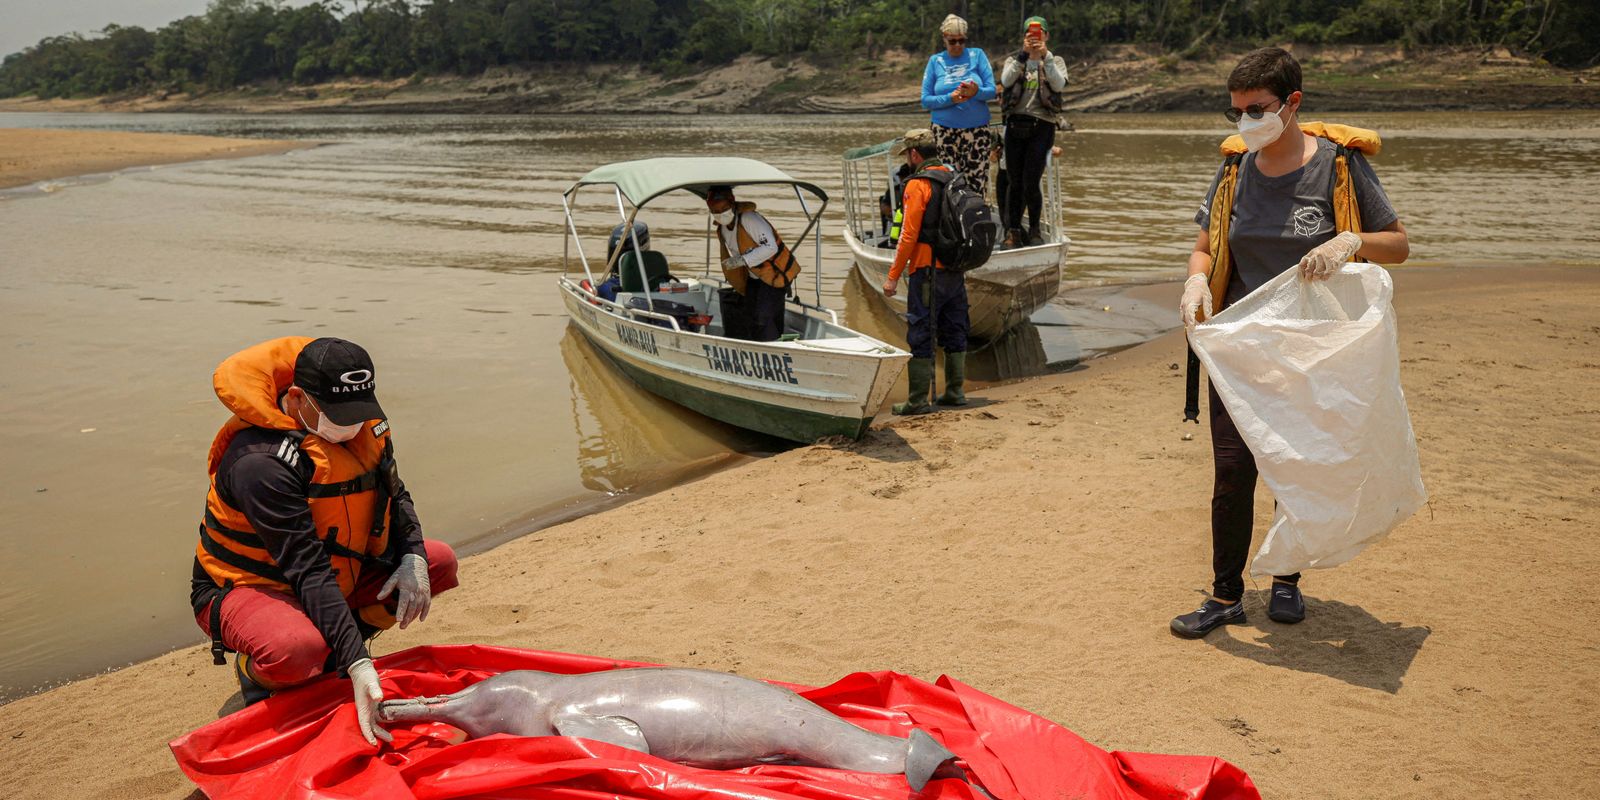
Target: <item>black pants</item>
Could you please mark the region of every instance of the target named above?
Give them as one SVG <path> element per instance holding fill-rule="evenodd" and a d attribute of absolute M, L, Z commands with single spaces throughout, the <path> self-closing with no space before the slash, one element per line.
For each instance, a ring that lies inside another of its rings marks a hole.
<path fill-rule="evenodd" d="M 1024 203 L 1029 217 L 1029 231 L 1036 231 L 1039 227 L 1043 201 L 1041 183 L 1050 151 L 1054 143 L 1056 129 L 1054 124 L 1024 114 L 1013 114 L 1007 118 L 1004 143 L 1008 182 L 1005 209 L 1005 224 L 1008 229 L 1021 228 Z"/>
<path fill-rule="evenodd" d="M 778 340 L 783 332 L 785 308 L 786 289 L 775 288 L 752 276 L 747 281 L 743 306 L 748 315 L 747 331 L 750 340 L 764 342 Z"/>
<path fill-rule="evenodd" d="M 963 275 L 954 271 L 925 267 L 910 273 L 907 290 L 907 343 L 914 358 L 933 358 L 935 341 L 948 353 L 967 351 L 970 326 L 968 300 Z"/>
<path fill-rule="evenodd" d="M 1253 457 L 1213 386 L 1208 381 L 1210 426 L 1214 456 L 1215 477 L 1212 508 L 1213 566 L 1214 574 L 1213 595 L 1220 600 L 1237 601 L 1242 599 L 1244 588 L 1243 573 L 1248 559 L 1253 529 L 1253 507 L 1258 471 Z M 1274 580 L 1297 584 L 1301 574 L 1278 576 Z"/>

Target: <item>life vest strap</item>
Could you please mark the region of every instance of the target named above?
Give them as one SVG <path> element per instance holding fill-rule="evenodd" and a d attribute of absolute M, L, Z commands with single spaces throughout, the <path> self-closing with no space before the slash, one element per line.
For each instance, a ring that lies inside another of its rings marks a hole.
<path fill-rule="evenodd" d="M 397 462 L 394 457 L 392 440 L 386 440 L 384 451 L 376 470 L 381 475 L 374 504 L 373 521 L 369 536 L 369 543 L 384 535 L 385 529 L 389 527 L 389 537 L 381 560 L 392 569 L 398 566 L 400 559 L 400 539 L 391 527 L 396 517 L 395 511 L 397 507 L 396 499 L 404 492 L 404 486 L 398 474 Z"/>
<path fill-rule="evenodd" d="M 341 557 L 356 560 L 366 564 L 386 566 L 391 569 L 396 565 L 383 556 L 376 556 L 366 553 L 360 552 L 341 544 L 336 539 L 337 527 L 329 530 L 328 537 L 320 540 L 331 557 Z"/>
<path fill-rule="evenodd" d="M 374 490 L 380 485 L 381 477 L 379 470 L 374 469 L 349 480 L 336 483 L 309 483 L 307 495 L 310 498 L 324 498 L 344 496 Z"/>
<path fill-rule="evenodd" d="M 211 649 L 214 665 L 225 666 L 227 662 L 225 654 L 231 650 L 223 643 L 221 615 L 223 602 L 233 588 L 232 580 L 225 582 L 211 602 L 209 613 L 209 628 L 212 640 Z"/>
<path fill-rule="evenodd" d="M 289 583 L 286 575 L 275 565 L 253 559 L 230 550 L 217 541 L 206 526 L 202 525 L 200 529 L 200 539 L 202 547 L 208 555 L 237 569 L 285 585 Z"/>
<path fill-rule="evenodd" d="M 226 527 L 220 523 L 208 507 L 204 513 L 204 524 L 201 530 L 208 530 L 213 533 L 220 534 L 243 546 L 265 550 L 265 545 L 258 535 Z"/>

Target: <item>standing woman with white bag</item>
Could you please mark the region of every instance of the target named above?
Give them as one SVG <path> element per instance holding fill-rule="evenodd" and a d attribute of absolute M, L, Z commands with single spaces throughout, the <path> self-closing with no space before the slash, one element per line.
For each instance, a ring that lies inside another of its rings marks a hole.
<path fill-rule="evenodd" d="M 1240 129 L 1221 145 L 1225 158 L 1194 221 L 1201 227 L 1190 259 L 1179 310 L 1186 327 L 1236 301 L 1289 268 L 1299 268 L 1304 279 L 1325 279 L 1354 257 L 1393 264 L 1403 262 L 1410 252 L 1405 230 L 1363 154 L 1376 155 L 1380 145 L 1376 132 L 1343 126 L 1298 122 L 1303 97 L 1301 68 L 1291 54 L 1279 48 L 1261 48 L 1246 55 L 1229 75 L 1228 86 L 1232 105 L 1224 115 Z M 1255 460 L 1215 390 L 1209 387 L 1209 411 L 1215 467 L 1212 520 L 1214 582 L 1211 596 L 1196 610 L 1172 619 L 1171 630 L 1182 637 L 1197 638 L 1222 625 L 1244 623 L 1243 576 L 1253 531 L 1254 495 L 1258 474 Z M 1268 617 L 1288 625 L 1303 620 L 1306 612 L 1297 574 L 1273 577 Z"/>

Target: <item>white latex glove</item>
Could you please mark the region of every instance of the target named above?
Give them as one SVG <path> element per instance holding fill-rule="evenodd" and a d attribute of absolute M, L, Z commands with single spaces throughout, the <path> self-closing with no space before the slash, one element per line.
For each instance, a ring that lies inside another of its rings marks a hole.
<path fill-rule="evenodd" d="M 376 596 L 378 600 L 385 600 L 397 587 L 399 591 L 395 615 L 400 629 L 405 629 L 411 622 L 426 619 L 431 602 L 431 590 L 426 560 L 412 552 L 402 556 L 400 564 Z"/>
<path fill-rule="evenodd" d="M 383 699 L 383 695 L 375 668 L 370 658 L 363 658 L 351 664 L 346 670 L 352 682 L 353 688 L 353 698 L 357 711 L 359 732 L 370 745 L 376 746 L 379 739 L 392 743 L 392 735 L 376 723 L 378 706 Z"/>
<path fill-rule="evenodd" d="M 725 270 L 730 270 L 748 266 L 742 255 L 733 255 L 723 261 L 722 265 Z"/>
<path fill-rule="evenodd" d="M 1186 328 L 1192 328 L 1197 324 L 1196 311 L 1203 310 L 1205 318 L 1209 319 L 1213 313 L 1213 298 L 1209 286 L 1209 277 L 1202 273 L 1197 273 L 1186 278 L 1180 303 L 1180 317 Z"/>
<path fill-rule="evenodd" d="M 1325 279 L 1337 272 L 1341 265 L 1352 259 L 1363 244 L 1359 234 L 1346 231 L 1338 234 L 1332 239 L 1314 248 L 1303 257 L 1299 263 L 1302 280 L 1318 280 Z"/>

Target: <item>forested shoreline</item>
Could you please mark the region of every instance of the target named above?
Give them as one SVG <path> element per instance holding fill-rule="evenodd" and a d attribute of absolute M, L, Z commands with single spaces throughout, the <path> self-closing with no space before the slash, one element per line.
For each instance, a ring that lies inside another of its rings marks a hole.
<path fill-rule="evenodd" d="M 214 0 L 205 13 L 180 19 L 154 31 L 112 24 L 87 36 L 75 33 L 48 38 L 0 62 L 0 97 L 70 98 L 140 93 L 217 92 L 255 84 L 308 85 L 349 78 L 391 80 L 443 75 L 476 76 L 497 68 L 579 63 L 645 66 L 667 76 L 687 76 L 749 55 L 822 64 L 869 63 L 892 51 L 929 52 L 937 49 L 937 23 L 951 11 L 968 18 L 974 43 L 997 55 L 1010 47 L 1025 15 L 1041 14 L 1051 20 L 1053 41 L 1081 48 L 1122 44 L 1143 45 L 1173 64 L 1259 43 L 1391 44 L 1404 48 L 1475 47 L 1505 51 L 1563 68 L 1584 69 L 1600 62 L 1600 4 L 1573 0 L 1336 0 L 1313 4 L 1279 0 L 1152 0 L 1001 4 L 866 0 L 550 0 L 325 0 L 291 8 L 273 0 Z"/>

